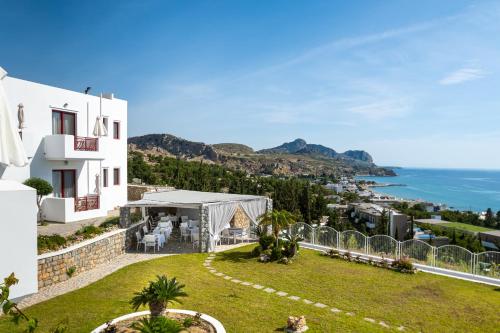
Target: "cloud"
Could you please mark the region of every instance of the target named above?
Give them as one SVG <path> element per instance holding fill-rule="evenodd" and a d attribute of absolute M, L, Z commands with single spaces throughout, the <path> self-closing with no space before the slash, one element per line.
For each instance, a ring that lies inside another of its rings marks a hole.
<path fill-rule="evenodd" d="M 347 109 L 352 113 L 362 116 L 370 120 L 380 120 L 388 118 L 399 118 L 404 116 L 408 114 L 411 110 L 410 103 L 403 99 L 397 99 L 393 100 L 390 100 L 361 105 L 352 107 Z"/>
<path fill-rule="evenodd" d="M 442 85 L 452 85 L 483 78 L 486 74 L 482 69 L 476 68 L 462 68 L 455 71 L 442 78 L 439 82 Z"/>

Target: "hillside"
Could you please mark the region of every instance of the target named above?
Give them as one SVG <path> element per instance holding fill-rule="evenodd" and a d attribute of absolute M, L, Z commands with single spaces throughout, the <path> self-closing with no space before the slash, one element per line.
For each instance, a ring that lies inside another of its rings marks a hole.
<path fill-rule="evenodd" d="M 252 174 L 296 175 L 315 174 L 342 175 L 365 174 L 388 176 L 394 175 L 392 170 L 378 167 L 373 162 L 373 158 L 365 151 L 349 151 L 342 153 L 338 153 L 331 148 L 315 144 L 308 144 L 301 138 L 274 148 L 266 149 L 255 152 L 251 147 L 236 143 L 224 143 L 211 145 L 200 142 L 194 142 L 168 134 L 149 134 L 142 136 L 128 138 L 129 151 L 137 151 L 147 154 L 177 157 L 187 161 L 200 160 L 225 166 L 232 169 L 245 171 Z"/>

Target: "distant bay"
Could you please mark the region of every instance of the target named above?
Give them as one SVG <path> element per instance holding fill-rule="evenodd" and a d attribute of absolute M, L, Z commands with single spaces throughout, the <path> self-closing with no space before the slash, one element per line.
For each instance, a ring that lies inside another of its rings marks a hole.
<path fill-rule="evenodd" d="M 451 208 L 459 210 L 485 211 L 488 208 L 492 208 L 495 212 L 500 210 L 500 170 L 476 170 L 454 169 L 429 169 L 407 168 L 399 168 L 394 170 L 398 175 L 394 177 L 381 177 L 361 176 L 356 179 L 372 180 L 379 183 L 394 184 L 403 184 L 406 186 L 398 186 L 378 187 L 372 188 L 375 192 L 387 194 L 402 198 L 411 199 L 419 199 L 430 202 L 447 204 Z"/>

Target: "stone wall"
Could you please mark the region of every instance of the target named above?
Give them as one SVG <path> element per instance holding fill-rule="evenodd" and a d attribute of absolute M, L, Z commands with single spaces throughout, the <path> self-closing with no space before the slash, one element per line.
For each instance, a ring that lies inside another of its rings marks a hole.
<path fill-rule="evenodd" d="M 239 205 L 230 223 L 232 227 L 239 228 L 248 229 L 250 226 L 250 220 L 246 214 L 240 206 Z"/>
<path fill-rule="evenodd" d="M 50 286 L 69 279 L 68 271 L 74 268 L 73 277 L 79 274 L 111 261 L 118 256 L 125 253 L 126 249 L 131 248 L 135 243 L 135 232 L 145 223 L 143 222 L 134 225 L 127 229 L 123 229 L 115 230 L 97 237 L 80 243 L 59 251 L 47 253 L 38 256 L 38 284 L 39 288 Z"/>
<path fill-rule="evenodd" d="M 137 185 L 129 184 L 127 187 L 127 196 L 129 201 L 134 201 L 142 199 L 143 194 L 146 192 L 151 192 L 163 190 L 174 190 L 174 188 L 172 187 L 161 186 L 145 185 Z"/>

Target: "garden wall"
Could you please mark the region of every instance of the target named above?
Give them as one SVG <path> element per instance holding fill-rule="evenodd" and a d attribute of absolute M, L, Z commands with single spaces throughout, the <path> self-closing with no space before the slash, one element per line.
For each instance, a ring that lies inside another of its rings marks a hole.
<path fill-rule="evenodd" d="M 121 229 L 112 231 L 74 245 L 70 247 L 54 252 L 45 253 L 38 256 L 38 287 L 42 288 L 53 285 L 66 280 L 70 278 L 68 271 L 74 268 L 74 276 L 111 261 L 118 256 L 125 253 L 126 249 L 130 248 L 135 239 L 135 233 L 145 222 L 141 222 L 131 226 L 127 229 Z"/>

